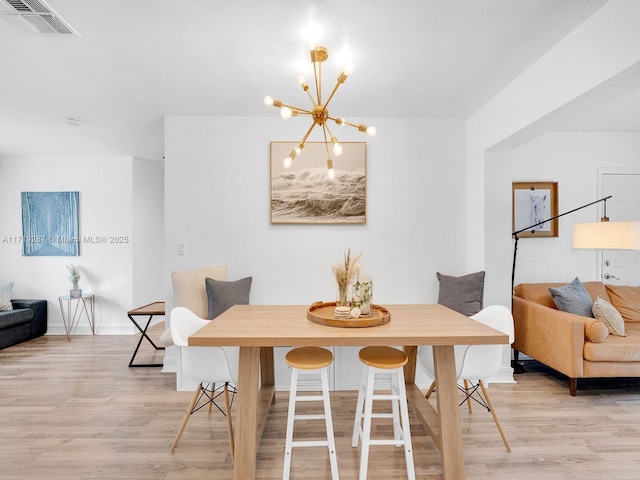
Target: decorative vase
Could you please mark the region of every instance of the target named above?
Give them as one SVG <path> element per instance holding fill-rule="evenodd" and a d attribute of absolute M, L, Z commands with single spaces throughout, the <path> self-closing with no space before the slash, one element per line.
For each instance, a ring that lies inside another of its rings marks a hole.
<path fill-rule="evenodd" d="M 348 285 L 338 285 L 337 293 L 336 298 L 336 306 L 350 306 L 351 301 L 350 296 L 350 289 Z"/>
<path fill-rule="evenodd" d="M 360 274 L 353 286 L 353 294 L 352 303 L 354 307 L 359 307 L 362 316 L 371 315 L 371 309 L 373 286 L 372 276 L 365 274 Z"/>

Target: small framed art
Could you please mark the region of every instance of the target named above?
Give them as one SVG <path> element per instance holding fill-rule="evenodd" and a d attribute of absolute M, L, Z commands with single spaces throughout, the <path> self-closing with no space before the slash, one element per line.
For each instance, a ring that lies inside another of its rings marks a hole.
<path fill-rule="evenodd" d="M 512 228 L 514 233 L 524 230 L 517 235 L 521 238 L 558 237 L 558 219 L 544 221 L 558 215 L 558 182 L 512 182 Z"/>

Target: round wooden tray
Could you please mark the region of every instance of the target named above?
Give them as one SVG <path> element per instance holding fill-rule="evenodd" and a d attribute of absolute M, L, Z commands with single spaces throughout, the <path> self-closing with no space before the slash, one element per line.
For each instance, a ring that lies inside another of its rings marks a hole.
<path fill-rule="evenodd" d="M 373 304 L 371 308 L 371 315 L 358 318 L 342 319 L 338 319 L 334 317 L 335 302 L 316 302 L 309 307 L 307 313 L 307 318 L 311 321 L 320 325 L 347 328 L 355 328 L 372 327 L 386 324 L 390 322 L 390 312 L 384 307 Z"/>

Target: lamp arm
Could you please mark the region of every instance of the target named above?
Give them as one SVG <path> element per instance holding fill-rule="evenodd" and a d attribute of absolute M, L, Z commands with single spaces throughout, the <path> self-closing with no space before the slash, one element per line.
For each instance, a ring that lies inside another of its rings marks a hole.
<path fill-rule="evenodd" d="M 518 234 L 531 229 L 535 227 L 556 219 L 566 215 L 577 211 L 600 202 L 605 201 L 613 197 L 611 195 L 606 197 L 605 197 L 590 203 L 584 205 L 563 213 L 529 226 L 517 231 L 512 232 L 512 236 L 516 236 L 516 239 Z"/>
<path fill-rule="evenodd" d="M 513 257 L 513 261 L 511 281 L 511 292 L 513 297 L 516 263 L 516 259 L 519 236 L 517 235 L 535 227 L 556 219 L 566 215 L 577 211 L 600 202 L 604 201 L 606 207 L 606 200 L 607 200 L 613 197 L 611 195 L 581 206 L 571 210 L 547 219 L 517 231 L 512 232 L 512 236 L 515 238 Z M 513 299 L 512 301 L 512 308 L 513 306 Z"/>

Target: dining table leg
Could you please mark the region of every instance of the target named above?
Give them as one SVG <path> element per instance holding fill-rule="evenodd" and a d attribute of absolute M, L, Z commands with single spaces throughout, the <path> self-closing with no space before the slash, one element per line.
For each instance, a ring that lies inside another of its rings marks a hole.
<path fill-rule="evenodd" d="M 437 411 L 440 423 L 441 460 L 444 480 L 461 480 L 465 478 L 465 470 L 458 400 L 457 378 L 455 364 L 454 347 L 450 345 L 438 345 L 433 347 L 434 365 L 437 387 L 436 391 L 437 405 Z"/>
<path fill-rule="evenodd" d="M 245 347 L 241 346 L 239 352 L 238 391 L 238 400 L 235 439 L 235 450 L 233 476 L 234 480 L 250 480 L 255 479 L 256 472 L 257 442 L 257 422 L 260 352 L 260 347 Z"/>

